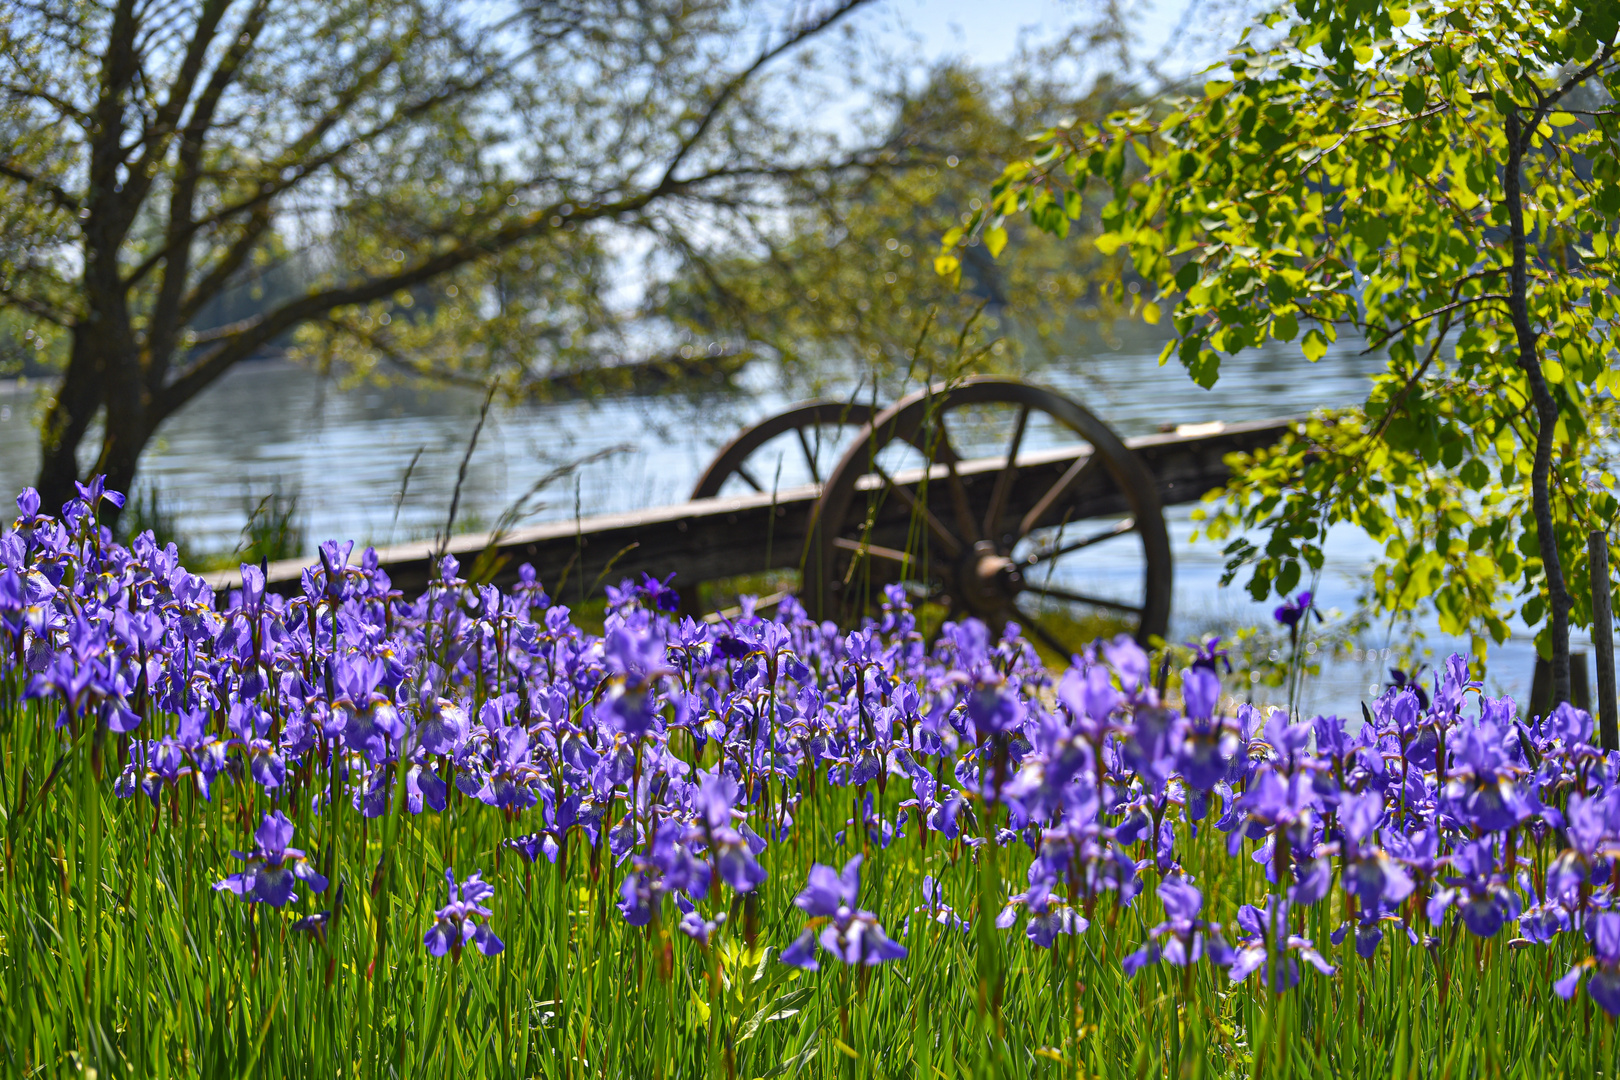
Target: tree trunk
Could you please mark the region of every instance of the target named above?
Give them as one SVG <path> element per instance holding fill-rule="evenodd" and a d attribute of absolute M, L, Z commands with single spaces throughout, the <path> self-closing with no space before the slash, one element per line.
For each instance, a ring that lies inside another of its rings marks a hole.
<path fill-rule="evenodd" d="M 1509 307 L 1519 349 L 1519 365 L 1526 375 L 1537 416 L 1537 439 L 1531 478 L 1534 515 L 1548 594 L 1554 705 L 1569 701 L 1571 687 L 1569 633 L 1569 616 L 1572 604 L 1562 568 L 1551 504 L 1550 477 L 1556 426 L 1559 414 L 1558 405 L 1547 384 L 1539 360 L 1538 341 L 1527 311 L 1526 241 L 1521 192 L 1521 165 L 1526 142 L 1517 110 L 1506 115 L 1507 160 L 1504 172 L 1504 194 L 1509 216 L 1512 251 L 1509 285 Z"/>
<path fill-rule="evenodd" d="M 107 377 L 102 381 L 105 423 L 101 450 L 93 471 L 104 475 L 109 489 L 131 494 L 140 455 L 152 436 L 143 367 L 138 354 L 132 353 L 107 364 Z M 116 520 L 116 508 L 107 506 L 103 514 L 103 521 L 112 525 Z"/>
<path fill-rule="evenodd" d="M 55 398 L 47 411 L 41 433 L 41 462 L 37 485 L 43 508 L 52 514 L 58 512 L 63 504 L 76 496 L 75 481 L 79 480 L 77 452 L 88 427 L 102 403 L 100 388 L 104 351 L 94 339 L 94 324 L 81 324 L 74 329 L 68 363 Z"/>

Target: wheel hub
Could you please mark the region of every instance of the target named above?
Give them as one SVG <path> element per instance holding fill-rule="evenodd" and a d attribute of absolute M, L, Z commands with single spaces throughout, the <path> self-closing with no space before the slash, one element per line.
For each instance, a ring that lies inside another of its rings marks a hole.
<path fill-rule="evenodd" d="M 1022 576 L 1013 560 L 1000 553 L 991 541 L 983 540 L 977 542 L 965 558 L 959 576 L 962 597 L 971 612 L 982 617 L 990 617 L 1005 611 L 1013 599 L 1023 588 Z"/>

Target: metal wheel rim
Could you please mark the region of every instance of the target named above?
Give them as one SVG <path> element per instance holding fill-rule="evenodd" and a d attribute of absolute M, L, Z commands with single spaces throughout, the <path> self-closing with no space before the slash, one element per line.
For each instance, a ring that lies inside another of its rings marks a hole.
<path fill-rule="evenodd" d="M 1094 448 L 1090 458 L 1106 469 L 1129 506 L 1142 546 L 1145 581 L 1135 634 L 1143 642 L 1166 633 L 1173 585 L 1173 562 L 1157 486 L 1152 475 L 1112 429 L 1078 402 L 1039 386 L 1015 380 L 974 377 L 954 386 L 936 386 L 914 393 L 874 417 L 867 432 L 843 457 L 829 476 L 817 504 L 806 555 L 805 600 L 821 618 L 836 618 L 842 607 L 830 577 L 842 554 L 838 545 L 856 502 L 856 486 L 879 451 L 898 437 L 918 447 L 935 466 L 954 464 L 954 447 L 937 459 L 928 458 L 923 429 L 930 417 L 970 404 L 1005 404 L 1019 406 L 1025 416 L 1038 410 L 1076 433 Z M 1011 603 L 1010 613 L 1027 626 L 1034 618 Z M 953 595 L 953 612 L 961 598 Z M 1017 461 L 1008 472 L 1017 475 Z"/>
<path fill-rule="evenodd" d="M 718 451 L 694 487 L 691 500 L 716 497 L 727 479 L 739 474 L 751 454 L 773 438 L 788 432 L 818 426 L 867 427 L 877 411 L 871 404 L 818 400 L 801 404 L 765 419 L 743 430 Z"/>

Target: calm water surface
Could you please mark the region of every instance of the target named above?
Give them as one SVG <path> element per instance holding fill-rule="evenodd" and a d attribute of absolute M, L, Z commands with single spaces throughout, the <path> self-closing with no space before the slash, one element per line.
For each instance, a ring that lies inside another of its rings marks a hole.
<path fill-rule="evenodd" d="M 482 401 L 476 393 L 427 385 L 347 388 L 290 363 L 268 362 L 241 366 L 165 426 L 143 463 L 142 483 L 155 485 L 166 505 L 178 512 L 188 538 L 198 549 L 229 549 L 237 542 L 248 505 L 273 489 L 295 493 L 311 544 L 331 536 L 380 545 L 433 535 L 441 529 Z M 457 531 L 490 525 L 541 478 L 590 454 L 613 453 L 578 468 L 542 491 L 526 523 L 683 502 L 714 451 L 743 426 L 772 414 L 802 397 L 763 370 L 749 369 L 736 391 L 494 406 L 466 466 Z M 1309 366 L 1293 352 L 1258 352 L 1227 361 L 1217 387 L 1207 391 L 1192 384 L 1178 364 L 1158 367 L 1156 342 L 1129 341 L 1045 366 L 1032 377 L 1082 401 L 1125 436 L 1152 433 L 1165 424 L 1262 419 L 1359 401 L 1379 360 L 1342 347 Z M 1208 542 L 1190 543 L 1189 507 L 1169 511 L 1176 561 L 1175 634 L 1269 621 L 1269 606 L 1255 605 L 1239 587 L 1220 588 L 1221 551 Z M 0 385 L 0 489 L 11 492 L 32 481 L 37 465 L 38 385 Z M 1324 607 L 1350 609 L 1359 591 L 1359 576 L 1377 550 L 1352 529 L 1330 536 L 1328 566 L 1319 590 Z M 1333 663 L 1308 694 L 1310 707 L 1352 713 L 1383 672 L 1377 659 Z M 1489 690 L 1527 695 L 1533 650 L 1523 633 L 1492 655 Z M 809 480 L 797 454 L 781 456 L 781 487 Z M 1428 647 L 1440 658 L 1456 646 L 1432 628 Z M 1381 639 L 1362 642 L 1371 649 L 1400 644 Z"/>

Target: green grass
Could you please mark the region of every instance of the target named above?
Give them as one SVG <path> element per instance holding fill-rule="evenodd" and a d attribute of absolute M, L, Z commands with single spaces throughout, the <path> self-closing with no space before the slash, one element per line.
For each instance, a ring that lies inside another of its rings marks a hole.
<path fill-rule="evenodd" d="M 793 835 L 763 856 L 770 875 L 755 904 L 735 906 L 711 951 L 675 932 L 669 906 L 662 925 L 633 929 L 612 908 L 622 873 L 573 838 L 559 867 L 526 864 L 498 843 L 521 824 L 453 791 L 446 813 L 364 820 L 352 812 L 313 816 L 307 785 L 283 802 L 298 828 L 294 846 L 332 850 L 331 878 L 345 900 L 325 942 L 288 929 L 293 916 L 212 891 L 268 806 L 251 785 L 220 778 L 208 802 L 191 787 L 165 790 L 161 805 L 111 795 L 117 739 L 67 741 L 52 725 L 56 710 L 20 701 L 15 679 L 0 689 L 5 856 L 0 915 L 0 1061 L 7 1076 L 274 1077 L 1121 1077 L 1159 1076 L 1534 1077 L 1615 1075 L 1615 1028 L 1582 993 L 1572 1004 L 1555 999 L 1549 986 L 1577 958 L 1570 943 L 1523 951 L 1447 929 L 1433 951 L 1388 938 L 1370 966 L 1345 947 L 1329 951 L 1341 973 L 1330 980 L 1308 970 L 1298 991 L 1275 997 L 1253 981 L 1236 988 L 1207 963 L 1185 971 L 1160 965 L 1126 981 L 1118 961 L 1161 916 L 1150 888 L 1130 911 L 1100 902 L 1089 930 L 1045 952 L 979 914 L 1021 887 L 1029 853 L 1019 845 L 978 866 L 962 845 L 914 830 L 885 851 L 868 846 L 861 901 L 898 937 L 926 872 L 945 882 L 948 900 L 976 924 L 966 935 L 914 917 L 905 960 L 879 969 L 848 970 L 824 956 L 820 973 L 800 973 L 773 960 L 804 923 L 791 901 L 814 860 L 839 866 L 862 842 L 834 843 L 852 793 L 807 780 Z M 464 875 L 477 867 L 497 886 L 492 924 L 508 946 L 499 958 L 431 959 L 420 942 L 442 897 L 445 865 Z M 1224 835 L 1206 828 L 1195 838 L 1177 840 L 1217 919 L 1261 895 L 1260 871 L 1246 858 L 1227 858 Z M 1343 894 L 1304 913 L 1304 930 L 1326 949 Z M 871 793 L 890 813 L 910 791 L 892 778 Z"/>

